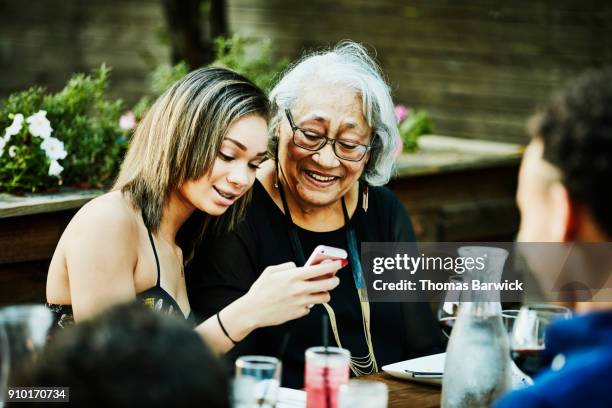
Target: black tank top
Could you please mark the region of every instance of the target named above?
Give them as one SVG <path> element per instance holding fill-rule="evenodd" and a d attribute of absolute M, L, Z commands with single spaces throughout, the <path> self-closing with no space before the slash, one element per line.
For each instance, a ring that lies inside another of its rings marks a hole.
<path fill-rule="evenodd" d="M 161 287 L 161 270 L 158 256 L 152 235 L 151 230 L 147 228 L 149 238 L 155 259 L 157 271 L 157 278 L 156 285 L 140 293 L 136 294 L 136 300 L 155 311 L 184 318 L 190 323 L 195 326 L 195 319 L 191 311 L 186 318 L 177 302 L 166 290 Z M 62 328 L 74 324 L 72 305 L 63 305 L 47 303 L 47 307 L 53 312 L 56 325 Z"/>

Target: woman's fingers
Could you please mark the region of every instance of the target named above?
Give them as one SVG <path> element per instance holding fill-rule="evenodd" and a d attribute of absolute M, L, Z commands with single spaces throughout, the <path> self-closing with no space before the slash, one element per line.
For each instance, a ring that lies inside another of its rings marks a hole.
<path fill-rule="evenodd" d="M 319 293 L 314 293 L 307 296 L 305 302 L 309 305 L 327 303 L 330 301 L 331 297 L 329 293 L 327 292 L 323 292 Z"/>
<path fill-rule="evenodd" d="M 290 269 L 295 269 L 296 267 L 295 263 L 293 262 L 284 262 L 286 263 L 275 265 L 269 266 L 263 271 L 268 273 L 272 272 L 275 272 Z"/>
<path fill-rule="evenodd" d="M 330 278 L 320 280 L 303 282 L 301 286 L 301 293 L 310 294 L 314 294 L 314 293 L 330 291 L 336 287 L 340 282 L 339 278 L 334 276 Z"/>
<path fill-rule="evenodd" d="M 343 266 L 342 261 L 338 261 L 328 262 L 319 264 L 314 266 L 307 266 L 300 268 L 296 268 L 293 276 L 299 280 L 308 280 L 322 277 L 335 272 Z"/>

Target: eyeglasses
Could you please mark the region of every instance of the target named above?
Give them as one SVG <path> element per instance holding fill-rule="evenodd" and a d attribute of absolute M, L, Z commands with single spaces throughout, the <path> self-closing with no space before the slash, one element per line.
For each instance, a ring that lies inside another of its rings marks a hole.
<path fill-rule="evenodd" d="M 374 144 L 365 145 L 346 140 L 336 139 L 332 139 L 298 127 L 295 123 L 289 109 L 285 109 L 285 113 L 293 132 L 293 143 L 297 146 L 310 151 L 316 151 L 320 150 L 329 143 L 331 144 L 335 155 L 342 160 L 352 161 L 356 162 L 361 161 L 372 148 Z"/>

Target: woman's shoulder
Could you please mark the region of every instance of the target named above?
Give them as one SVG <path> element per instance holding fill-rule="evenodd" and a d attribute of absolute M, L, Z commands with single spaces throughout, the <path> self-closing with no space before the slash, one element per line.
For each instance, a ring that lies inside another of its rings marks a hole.
<path fill-rule="evenodd" d="M 107 233 L 120 240 L 130 239 L 137 231 L 138 221 L 138 212 L 132 206 L 127 198 L 119 191 L 111 191 L 96 198 L 85 204 L 75 215 L 66 229 L 65 233 L 70 235 L 74 234 L 78 235 L 95 233 L 97 236 L 101 233 Z"/>
<path fill-rule="evenodd" d="M 376 209 L 383 212 L 396 211 L 399 209 L 404 209 L 403 205 L 400 200 L 395 193 L 385 186 L 369 186 L 368 191 L 369 199 L 371 204 L 375 204 L 378 208 Z"/>

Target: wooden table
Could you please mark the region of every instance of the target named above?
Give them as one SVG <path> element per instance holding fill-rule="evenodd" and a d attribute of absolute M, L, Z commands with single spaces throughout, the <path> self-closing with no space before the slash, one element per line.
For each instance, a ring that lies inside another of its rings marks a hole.
<path fill-rule="evenodd" d="M 417 408 L 426 407 L 440 407 L 441 388 L 439 386 L 422 384 L 395 378 L 386 373 L 382 372 L 380 373 L 364 376 L 357 378 L 361 380 L 378 381 L 386 384 L 389 390 L 388 408 L 411 407 Z"/>

